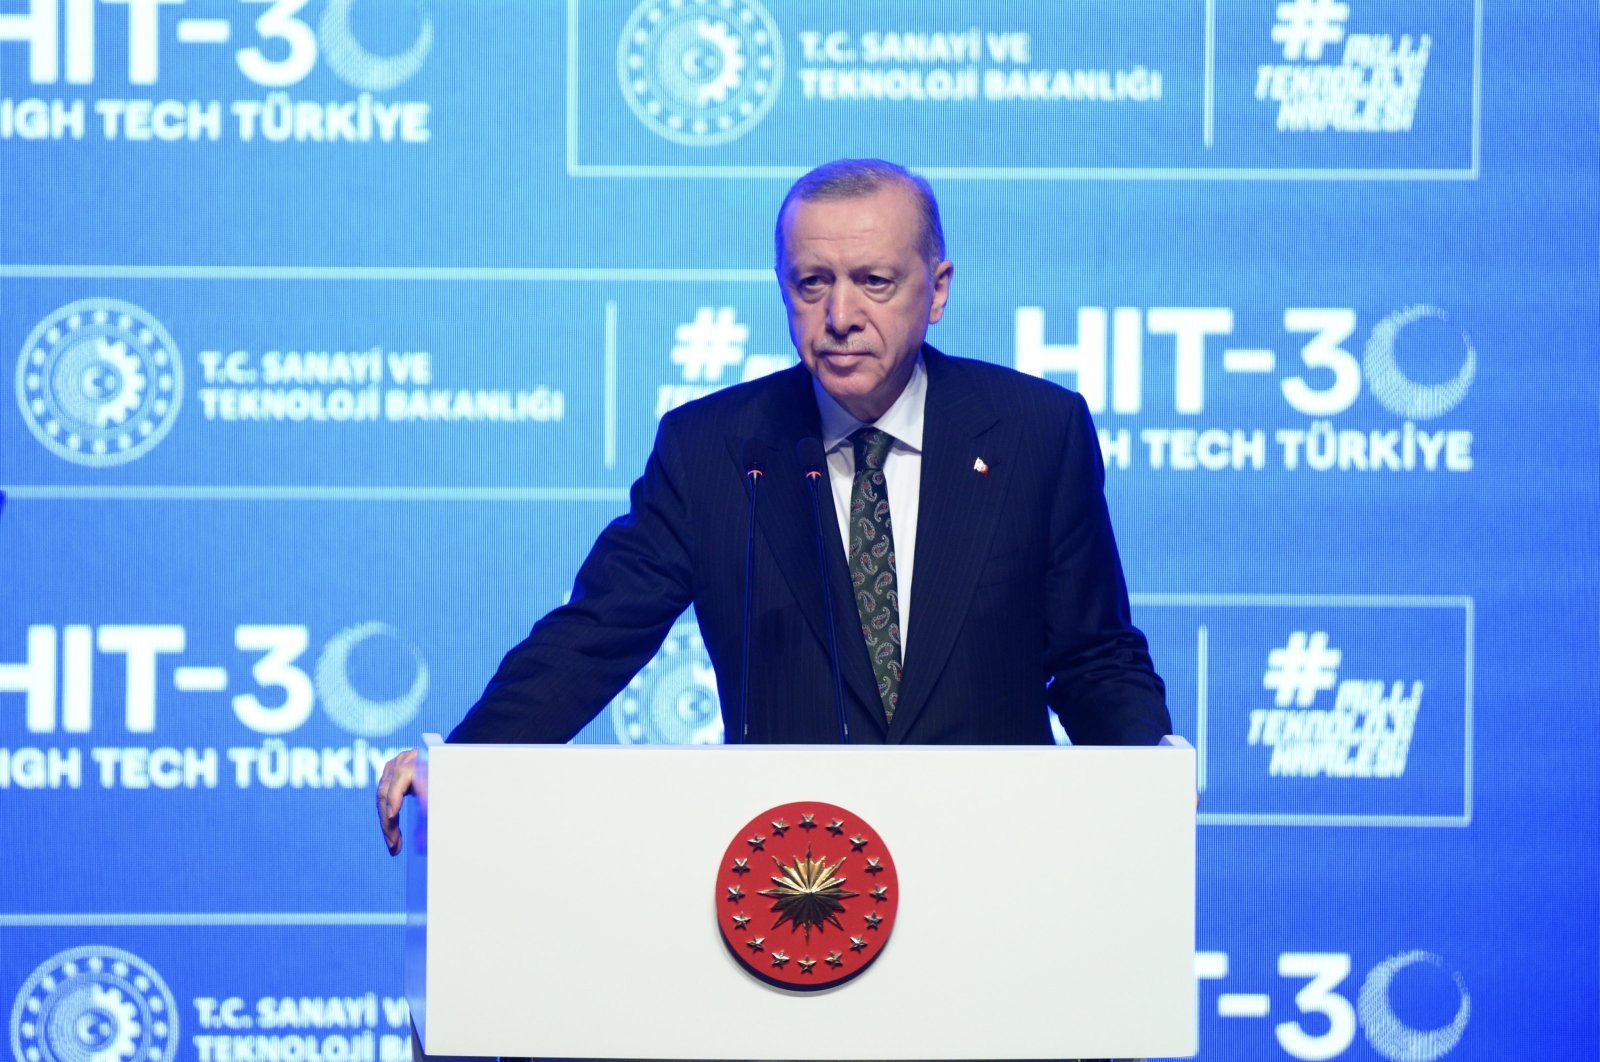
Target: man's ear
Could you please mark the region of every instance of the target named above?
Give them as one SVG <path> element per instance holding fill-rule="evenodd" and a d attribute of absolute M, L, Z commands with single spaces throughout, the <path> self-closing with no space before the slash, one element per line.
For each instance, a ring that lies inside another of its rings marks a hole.
<path fill-rule="evenodd" d="M 953 262 L 947 260 L 938 264 L 933 271 L 933 295 L 928 319 L 930 324 L 936 323 L 941 319 L 948 297 L 950 285 L 953 274 Z"/>

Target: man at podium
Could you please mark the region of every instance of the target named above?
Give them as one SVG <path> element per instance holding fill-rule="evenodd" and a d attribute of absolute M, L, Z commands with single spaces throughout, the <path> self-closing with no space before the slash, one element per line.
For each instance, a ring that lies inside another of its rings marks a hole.
<path fill-rule="evenodd" d="M 509 652 L 482 696 L 450 735 L 451 742 L 556 743 L 569 741 L 652 658 L 678 615 L 692 605 L 715 669 L 728 741 L 758 743 L 1049 744 L 1052 708 L 1076 744 L 1155 744 L 1171 729 L 1162 684 L 1132 619 L 1104 496 L 1102 456 L 1085 402 L 1066 388 L 995 365 L 946 355 L 924 341 L 945 311 L 953 277 L 934 193 L 920 176 L 882 160 L 838 160 L 807 173 L 787 192 L 775 228 L 776 268 L 799 366 L 720 391 L 666 414 L 627 513 L 603 531 L 578 573 L 570 602 L 548 614 Z M 387 764 L 378 791 L 379 815 L 391 853 L 401 848 L 397 814 L 414 775 L 414 751 Z"/>

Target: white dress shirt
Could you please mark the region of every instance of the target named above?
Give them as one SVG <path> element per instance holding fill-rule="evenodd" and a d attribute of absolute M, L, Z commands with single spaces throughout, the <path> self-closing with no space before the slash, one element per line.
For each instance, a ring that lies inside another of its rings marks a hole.
<path fill-rule="evenodd" d="M 902 663 L 905 659 L 911 611 L 913 573 L 918 514 L 927 375 L 919 353 L 909 382 L 892 406 L 872 425 L 894 438 L 884 464 L 895 558 Z M 854 418 L 812 378 L 821 418 L 823 448 L 826 455 L 841 537 L 847 557 L 849 548 L 849 507 L 855 470 L 854 447 L 849 437 L 867 424 Z"/>

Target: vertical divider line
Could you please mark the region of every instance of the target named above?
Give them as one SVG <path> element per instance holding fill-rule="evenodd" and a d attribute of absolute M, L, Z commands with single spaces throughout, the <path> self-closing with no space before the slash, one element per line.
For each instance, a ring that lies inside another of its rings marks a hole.
<path fill-rule="evenodd" d="M 569 0 L 567 16 L 567 68 L 566 86 L 567 90 L 566 107 L 566 168 L 568 176 L 576 176 L 578 164 L 577 155 L 577 96 L 578 82 L 577 67 L 578 49 L 577 38 L 578 0 Z"/>
<path fill-rule="evenodd" d="M 1206 788 L 1207 752 L 1208 672 L 1208 648 L 1209 636 L 1208 627 L 1203 624 L 1198 627 L 1197 638 L 1197 687 L 1196 702 L 1197 792 L 1203 793 Z"/>
<path fill-rule="evenodd" d="M 1475 623 L 1473 598 L 1465 599 L 1465 649 L 1466 667 L 1464 679 L 1464 753 L 1463 772 L 1464 776 L 1463 813 L 1464 825 L 1470 825 L 1473 817 L 1474 721 Z"/>
<path fill-rule="evenodd" d="M 1480 175 L 1481 153 L 1481 105 L 1482 83 L 1483 21 L 1483 0 L 1476 0 L 1474 12 L 1473 79 L 1471 150 L 1470 173 L 1471 179 L 1476 180 Z"/>
<path fill-rule="evenodd" d="M 1203 137 L 1205 148 L 1210 149 L 1214 143 L 1214 86 L 1215 54 L 1215 0 L 1206 0 L 1205 55 L 1204 88 L 1204 122 Z"/>
<path fill-rule="evenodd" d="M 611 469 L 616 466 L 617 432 L 617 302 L 609 299 L 605 305 L 604 378 L 604 426 L 603 463 L 605 468 Z"/>

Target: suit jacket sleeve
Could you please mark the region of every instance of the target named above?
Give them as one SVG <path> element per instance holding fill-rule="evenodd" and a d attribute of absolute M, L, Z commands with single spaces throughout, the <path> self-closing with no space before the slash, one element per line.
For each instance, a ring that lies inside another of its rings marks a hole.
<path fill-rule="evenodd" d="M 1080 395 L 1070 392 L 1070 414 L 1050 517 L 1050 555 L 1046 580 L 1046 664 L 1050 677 L 1046 698 L 1075 744 L 1112 745 L 1154 745 L 1171 730 L 1164 685 L 1154 670 L 1143 635 L 1132 625 L 1126 586 L 1104 496 L 1104 469 L 1098 442 L 1087 407 Z"/>
<path fill-rule="evenodd" d="M 577 575 L 571 600 L 544 617 L 506 656 L 480 699 L 451 733 L 448 741 L 470 743 L 562 743 L 574 737 L 657 652 L 671 626 L 691 601 L 693 520 L 686 495 L 685 460 L 675 434 L 676 417 L 664 418 L 644 472 L 630 491 L 630 511 L 610 524 L 598 538 Z"/>

